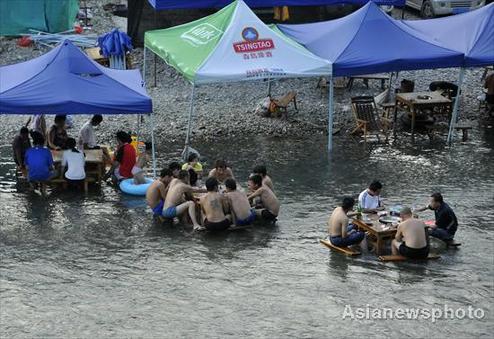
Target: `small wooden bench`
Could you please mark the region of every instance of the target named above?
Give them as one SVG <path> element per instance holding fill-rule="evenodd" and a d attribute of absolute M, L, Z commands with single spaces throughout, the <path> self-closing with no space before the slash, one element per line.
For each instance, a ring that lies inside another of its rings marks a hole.
<path fill-rule="evenodd" d="M 279 111 L 284 113 L 285 117 L 286 117 L 288 105 L 292 102 L 293 102 L 295 110 L 298 111 L 296 100 L 296 95 L 298 94 L 294 91 L 291 91 L 282 97 L 278 99 L 272 99 L 272 103 L 274 104 L 275 111 Z"/>
<path fill-rule="evenodd" d="M 386 262 L 391 261 L 421 261 L 439 259 L 441 255 L 430 253 L 427 258 L 419 259 L 413 259 L 409 258 L 399 255 L 385 255 L 379 256 L 379 260 L 382 261 Z"/>
<path fill-rule="evenodd" d="M 59 177 L 56 177 L 45 183 L 48 185 L 53 185 L 51 184 L 57 185 L 61 184 L 62 185 L 64 189 L 66 189 L 68 185 L 68 181 L 63 178 Z M 84 179 L 83 186 L 84 192 L 88 192 L 88 187 L 89 183 L 93 183 L 97 182 L 97 179 L 93 177 L 87 177 Z"/>
<path fill-rule="evenodd" d="M 465 142 L 468 140 L 468 132 L 470 129 L 471 131 L 473 127 L 471 124 L 465 123 L 457 123 L 454 128 L 458 131 L 459 130 L 463 131 L 462 132 L 462 141 Z"/>
<path fill-rule="evenodd" d="M 349 256 L 356 256 L 361 254 L 361 252 L 354 250 L 348 247 L 338 247 L 333 245 L 329 240 L 321 239 L 319 240 L 322 245 L 331 249 L 339 252 Z"/>

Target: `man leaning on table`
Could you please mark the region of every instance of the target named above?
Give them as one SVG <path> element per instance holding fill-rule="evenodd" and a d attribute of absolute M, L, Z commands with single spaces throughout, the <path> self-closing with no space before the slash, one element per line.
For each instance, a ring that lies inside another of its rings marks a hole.
<path fill-rule="evenodd" d="M 445 202 L 441 193 L 436 193 L 431 194 L 430 200 L 430 204 L 425 207 L 417 209 L 416 212 L 420 212 L 424 211 L 428 209 L 433 210 L 435 215 L 435 224 L 430 226 L 429 235 L 437 238 L 447 243 L 453 243 L 453 238 L 456 232 L 458 225 L 457 217 L 449 205 Z"/>
<path fill-rule="evenodd" d="M 380 198 L 380 194 L 383 186 L 379 181 L 373 181 L 366 190 L 360 193 L 358 200 L 358 202 L 364 213 L 377 213 L 377 211 L 385 209 L 384 208 L 383 204 Z"/>
<path fill-rule="evenodd" d="M 397 232 L 395 238 L 392 242 L 392 252 L 394 256 L 399 254 L 408 258 L 415 259 L 422 259 L 427 258 L 429 252 L 428 235 L 425 229 L 426 226 L 423 221 L 413 218 L 411 208 L 405 207 L 400 212 L 400 216 L 402 221 L 398 226 Z"/>

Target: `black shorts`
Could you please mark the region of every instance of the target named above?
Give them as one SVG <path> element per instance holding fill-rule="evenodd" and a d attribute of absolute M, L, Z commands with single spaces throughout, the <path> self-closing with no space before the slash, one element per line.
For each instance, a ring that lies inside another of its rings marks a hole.
<path fill-rule="evenodd" d="M 405 245 L 405 243 L 402 243 L 399 248 L 399 253 L 403 256 L 413 259 L 424 259 L 428 257 L 429 251 L 429 247 L 428 245 L 424 247 L 419 249 L 411 248 Z"/>
<path fill-rule="evenodd" d="M 216 232 L 223 231 L 229 228 L 231 224 L 231 221 L 227 219 L 222 220 L 224 221 L 218 222 L 210 222 L 206 219 L 204 222 L 204 224 L 205 228 L 209 231 Z"/>
<path fill-rule="evenodd" d="M 277 216 L 276 216 L 269 211 L 270 210 L 264 209 L 263 209 L 261 213 L 261 215 L 264 220 L 271 221 L 275 221 L 277 220 Z"/>

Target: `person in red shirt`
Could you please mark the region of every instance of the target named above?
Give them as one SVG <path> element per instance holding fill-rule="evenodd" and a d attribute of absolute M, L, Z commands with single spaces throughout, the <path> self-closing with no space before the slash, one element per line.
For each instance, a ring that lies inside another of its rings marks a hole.
<path fill-rule="evenodd" d="M 134 177 L 131 172 L 136 162 L 136 152 L 134 147 L 130 144 L 132 140 L 129 134 L 119 130 L 116 134 L 117 141 L 118 143 L 113 163 L 105 178 L 106 180 L 111 174 L 114 182 L 118 182 L 125 179 Z"/>

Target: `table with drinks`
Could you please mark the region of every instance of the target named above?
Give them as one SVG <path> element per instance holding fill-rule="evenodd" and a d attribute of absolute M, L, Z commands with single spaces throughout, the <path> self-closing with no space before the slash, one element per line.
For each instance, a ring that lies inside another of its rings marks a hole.
<path fill-rule="evenodd" d="M 369 233 L 367 238 L 369 242 L 373 243 L 376 255 L 383 255 L 387 241 L 391 241 L 396 235 L 398 223 L 401 221 L 396 212 L 392 210 L 393 211 L 381 211 L 377 213 L 368 214 L 366 213 L 359 213 L 352 221 L 353 224 L 357 226 L 359 230 Z"/>

